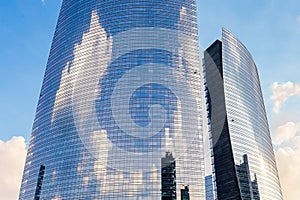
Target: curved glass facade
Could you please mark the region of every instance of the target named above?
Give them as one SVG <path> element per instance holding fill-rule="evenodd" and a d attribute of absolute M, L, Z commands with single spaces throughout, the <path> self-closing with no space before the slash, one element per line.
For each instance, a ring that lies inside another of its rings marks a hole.
<path fill-rule="evenodd" d="M 282 197 L 271 139 L 261 90 L 259 78 L 256 66 L 252 57 L 246 48 L 235 36 L 225 29 L 223 29 L 222 38 L 222 49 L 223 67 L 224 87 L 225 99 L 229 130 L 234 158 L 238 174 L 240 180 L 239 185 L 242 190 L 244 186 L 242 184 L 243 173 L 250 173 L 250 178 L 252 181 L 253 199 L 260 199 L 254 195 L 258 184 L 258 193 L 261 200 L 281 200 Z M 242 192 L 243 199 L 248 199 Z"/>
<path fill-rule="evenodd" d="M 124 200 L 141 199 L 146 200 L 180 198 L 182 190 L 191 199 L 204 199 L 204 174 L 202 134 L 202 74 L 198 43 L 195 0 L 137 0 L 114 1 L 92 0 L 64 0 L 60 13 L 48 61 L 35 117 L 23 176 L 19 199 L 113 199 Z M 182 189 L 182 185 L 189 185 L 188 192 Z"/>
<path fill-rule="evenodd" d="M 212 169 L 215 193 L 218 200 L 282 200 L 282 196 L 268 124 L 257 69 L 252 57 L 244 45 L 231 33 L 223 28 L 221 41 L 217 40 L 211 45 L 207 49 L 204 53 L 205 64 L 204 65 L 207 109 L 208 113 L 209 130 L 211 145 L 211 152 L 213 169 Z"/>

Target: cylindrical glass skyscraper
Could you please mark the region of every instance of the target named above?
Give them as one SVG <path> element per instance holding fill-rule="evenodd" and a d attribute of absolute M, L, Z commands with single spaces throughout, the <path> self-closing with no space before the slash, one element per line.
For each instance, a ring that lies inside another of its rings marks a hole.
<path fill-rule="evenodd" d="M 61 9 L 47 65 L 36 113 L 22 181 L 19 199 L 110 199 L 127 200 L 180 199 L 182 190 L 191 199 L 204 199 L 204 184 L 202 130 L 202 74 L 198 43 L 195 0 L 126 0 L 122 1 L 102 0 L 64 0 Z"/>

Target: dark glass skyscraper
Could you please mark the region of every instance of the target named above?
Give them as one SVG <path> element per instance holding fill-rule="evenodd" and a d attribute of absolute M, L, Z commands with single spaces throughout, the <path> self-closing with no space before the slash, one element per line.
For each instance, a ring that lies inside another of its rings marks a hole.
<path fill-rule="evenodd" d="M 196 200 L 204 198 L 204 184 L 202 130 L 202 74 L 198 43 L 195 0 L 125 0 L 121 1 L 103 0 L 63 0 L 40 94 L 24 171 L 19 199 L 88 199 L 145 200 L 162 199 L 162 188 L 169 183 L 163 182 L 162 169 L 168 168 L 162 161 L 168 151 L 176 164 L 176 173 L 166 174 L 175 177 L 170 180 L 175 184 L 171 192 L 175 192 L 174 198 L 180 199 L 181 185 L 189 185 L 189 190 L 184 195 Z"/>
<path fill-rule="evenodd" d="M 205 65 L 206 95 L 208 110 L 208 116 L 213 154 L 213 162 L 218 200 L 236 200 L 240 199 L 247 200 L 259 199 L 264 200 L 282 200 L 281 190 L 267 121 L 263 99 L 257 69 L 252 57 L 244 45 L 231 33 L 223 28 L 222 37 L 222 41 L 217 40 L 206 50 L 204 55 Z"/>

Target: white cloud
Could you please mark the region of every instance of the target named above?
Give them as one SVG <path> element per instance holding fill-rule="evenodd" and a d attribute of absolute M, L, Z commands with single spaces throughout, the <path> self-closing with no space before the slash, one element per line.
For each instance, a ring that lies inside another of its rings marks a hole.
<path fill-rule="evenodd" d="M 294 139 L 298 142 L 294 142 L 297 146 L 293 148 L 289 147 L 281 148 L 278 149 L 276 153 L 277 162 L 279 173 L 280 180 L 282 188 L 283 194 L 285 200 L 298 200 L 300 195 L 299 184 L 300 186 L 300 138 L 298 137 Z"/>
<path fill-rule="evenodd" d="M 297 18 L 297 21 L 300 22 L 300 14 Z"/>
<path fill-rule="evenodd" d="M 13 137 L 8 141 L 4 142 L 0 140 L 0 181 L 0 195 L 1 199 L 9 200 L 13 200 L 18 199 L 18 196 L 22 177 L 23 169 L 25 162 L 26 152 L 26 148 L 25 139 L 22 137 Z"/>
<path fill-rule="evenodd" d="M 294 96 L 299 96 L 300 98 L 300 83 L 296 83 L 288 82 L 281 84 L 276 83 L 278 82 L 274 82 L 272 85 L 272 93 L 271 99 L 272 99 L 274 103 L 274 108 L 272 109 L 276 112 L 278 112 L 280 108 L 285 102 L 289 97 Z"/>
<path fill-rule="evenodd" d="M 298 134 L 296 133 L 300 133 L 300 122 L 298 123 L 291 122 L 287 122 L 287 123 L 281 126 L 280 126 L 275 130 L 273 139 L 273 143 L 276 145 L 280 145 L 285 142 L 289 142 Z"/>
<path fill-rule="evenodd" d="M 41 1 L 45 6 L 45 0 L 41 0 Z"/>
<path fill-rule="evenodd" d="M 285 200 L 298 200 L 300 195 L 299 184 L 300 186 L 300 134 L 299 136 L 300 130 L 300 122 L 298 123 L 289 122 L 277 128 L 275 132 L 274 142 L 278 148 L 275 152 L 276 156 L 280 180 L 282 188 L 283 194 Z"/>

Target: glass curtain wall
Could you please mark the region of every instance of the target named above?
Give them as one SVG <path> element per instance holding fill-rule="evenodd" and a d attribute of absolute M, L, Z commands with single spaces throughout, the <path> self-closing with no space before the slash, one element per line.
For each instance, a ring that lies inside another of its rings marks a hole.
<path fill-rule="evenodd" d="M 189 185 L 189 195 L 191 199 L 204 199 L 204 174 L 202 134 L 202 73 L 199 53 L 196 16 L 196 2 L 192 0 L 124 0 L 120 1 L 106 0 L 63 0 L 61 9 L 42 85 L 34 122 L 21 186 L 19 199 L 33 199 L 38 184 L 38 198 L 43 199 L 111 199 L 126 200 L 141 199 L 145 200 L 162 199 L 162 186 L 169 184 L 162 182 L 162 169 L 169 167 L 163 161 L 166 155 L 172 155 L 174 162 L 172 170 L 176 170 L 172 177 L 173 185 L 170 189 L 176 198 L 180 200 L 182 185 Z M 44 165 L 43 179 L 39 179 L 39 168 Z"/>

